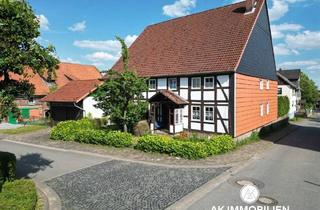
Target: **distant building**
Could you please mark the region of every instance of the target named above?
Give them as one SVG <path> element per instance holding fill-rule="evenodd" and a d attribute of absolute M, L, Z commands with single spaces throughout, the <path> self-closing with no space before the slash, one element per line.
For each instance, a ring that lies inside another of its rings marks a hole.
<path fill-rule="evenodd" d="M 33 121 L 45 117 L 45 114 L 49 109 L 46 103 L 40 101 L 40 99 L 52 92 L 62 87 L 67 84 L 71 81 L 81 80 L 100 79 L 102 76 L 98 69 L 94 66 L 90 65 L 77 64 L 71 63 L 60 63 L 59 67 L 56 71 L 55 76 L 49 81 L 46 76 L 40 76 L 39 74 L 35 74 L 31 68 L 26 67 L 24 71 L 24 75 L 10 74 L 10 80 L 28 80 L 35 88 L 35 92 L 33 98 L 17 98 L 16 101 L 20 110 L 21 110 L 22 118 L 25 120 L 29 120 Z M 15 119 L 11 113 L 6 121 L 13 124 L 17 123 L 17 119 Z"/>
<path fill-rule="evenodd" d="M 290 106 L 289 112 L 288 114 L 290 119 L 294 118 L 295 114 L 299 109 L 299 105 L 301 98 L 300 93 L 299 82 L 295 82 L 295 83 L 291 81 L 281 73 L 283 73 L 283 71 L 279 71 L 277 72 L 278 80 L 278 95 L 281 96 L 286 96 L 289 98 Z"/>

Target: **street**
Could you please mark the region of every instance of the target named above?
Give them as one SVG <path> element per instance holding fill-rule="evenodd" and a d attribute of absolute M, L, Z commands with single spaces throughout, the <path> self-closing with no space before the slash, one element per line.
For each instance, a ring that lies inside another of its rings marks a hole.
<path fill-rule="evenodd" d="M 209 185 L 209 181 L 226 171 L 228 167 L 213 168 L 169 167 L 144 163 L 129 162 L 92 154 L 60 149 L 49 148 L 40 146 L 9 141 L 0 141 L 0 150 L 16 153 L 17 159 L 17 177 L 23 177 L 32 178 L 49 186 L 59 195 L 63 209 L 158 209 L 165 209 L 192 192 L 196 192 L 199 187 Z M 259 187 L 260 195 L 269 201 L 273 201 L 275 205 L 288 206 L 293 210 L 298 209 L 318 210 L 320 206 L 320 114 L 316 119 L 303 120 L 297 123 L 297 129 L 274 144 L 274 146 L 260 158 L 242 169 L 228 180 L 219 185 L 208 193 L 200 196 L 198 200 L 185 207 L 191 210 L 209 210 L 219 206 L 228 206 L 245 205 L 241 200 L 239 194 L 241 187 L 238 183 L 253 183 Z"/>
<path fill-rule="evenodd" d="M 312 210 L 316 210 L 320 209 L 320 142 L 320 118 L 318 113 L 317 119 L 305 120 L 298 123 L 299 127 L 297 130 L 276 143 L 275 147 L 267 153 L 262 160 L 257 161 L 253 164 L 245 168 L 229 180 L 216 188 L 188 208 L 190 210 L 209 210 L 218 206 L 228 206 L 245 205 L 241 200 L 239 194 L 241 186 L 237 185 L 236 181 L 246 180 L 257 184 L 260 189 L 260 196 L 265 196 L 272 199 L 281 206 L 289 206 L 291 210 L 300 210 L 305 209 Z"/>

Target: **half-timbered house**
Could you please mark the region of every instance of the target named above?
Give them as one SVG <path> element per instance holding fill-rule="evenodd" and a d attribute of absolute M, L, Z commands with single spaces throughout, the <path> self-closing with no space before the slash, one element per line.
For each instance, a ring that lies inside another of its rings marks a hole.
<path fill-rule="evenodd" d="M 272 122 L 277 119 L 277 77 L 266 0 L 248 0 L 242 2 L 174 19 L 147 27 L 129 49 L 130 56 L 129 67 L 137 72 L 140 77 L 148 77 L 149 91 L 143 94 L 150 103 L 149 121 L 152 130 L 163 129 L 171 133 L 176 133 L 184 130 L 215 133 L 227 133 L 235 137 L 249 132 Z M 121 59 L 113 66 L 113 70 L 122 70 L 123 63 Z"/>

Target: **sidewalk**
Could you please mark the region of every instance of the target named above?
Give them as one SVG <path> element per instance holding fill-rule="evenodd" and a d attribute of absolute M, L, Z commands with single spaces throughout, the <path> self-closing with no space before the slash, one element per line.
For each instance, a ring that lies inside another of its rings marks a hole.
<path fill-rule="evenodd" d="M 0 135 L 0 140 L 4 139 L 21 142 L 51 147 L 69 150 L 73 150 L 92 153 L 101 155 L 105 155 L 117 159 L 152 163 L 170 166 L 193 167 L 211 167 L 230 166 L 232 167 L 247 161 L 257 155 L 268 151 L 272 146 L 274 142 L 296 129 L 296 125 L 289 125 L 289 126 L 277 132 L 273 133 L 262 140 L 257 142 L 242 146 L 234 151 L 225 154 L 213 156 L 206 159 L 198 160 L 188 160 L 176 157 L 174 157 L 162 154 L 152 153 L 146 153 L 130 148 L 116 148 L 98 145 L 93 145 L 81 144 L 76 142 L 54 141 L 49 139 L 49 129 L 41 130 L 42 131 L 21 135 Z"/>

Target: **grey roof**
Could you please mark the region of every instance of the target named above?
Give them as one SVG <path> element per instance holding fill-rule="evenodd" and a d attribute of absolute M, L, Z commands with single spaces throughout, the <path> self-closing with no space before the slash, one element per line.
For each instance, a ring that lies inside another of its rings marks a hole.
<path fill-rule="evenodd" d="M 281 85 L 288 85 L 292 87 L 294 89 L 299 89 L 299 87 L 292 82 L 287 78 L 279 72 L 277 72 L 278 80 L 278 84 Z"/>
<path fill-rule="evenodd" d="M 277 72 L 279 72 L 288 79 L 291 80 L 298 80 L 300 77 L 301 71 L 300 69 L 296 69 L 286 70 L 279 69 L 279 71 Z"/>

